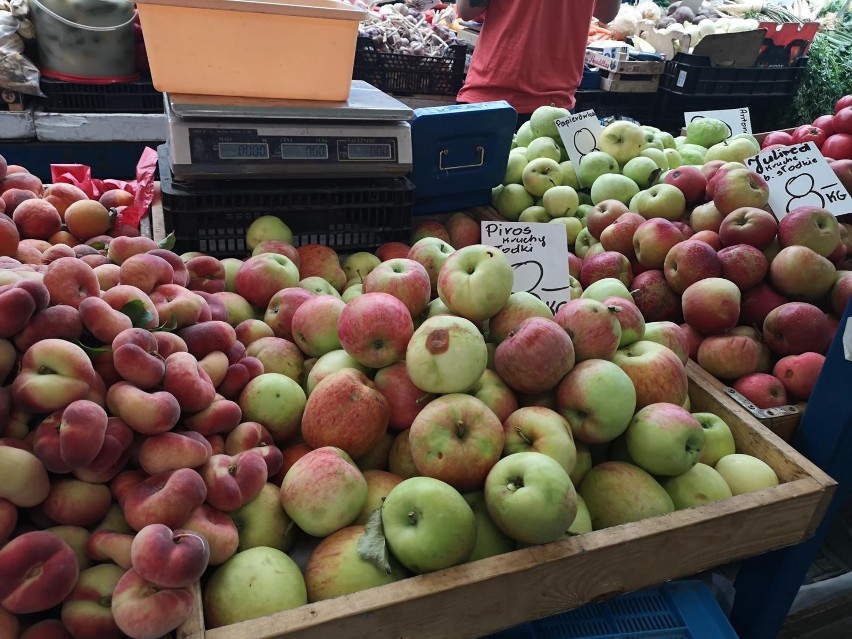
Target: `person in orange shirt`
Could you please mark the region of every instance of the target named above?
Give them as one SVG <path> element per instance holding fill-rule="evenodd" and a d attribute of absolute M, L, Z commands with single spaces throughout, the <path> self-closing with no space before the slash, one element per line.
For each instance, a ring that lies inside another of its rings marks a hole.
<path fill-rule="evenodd" d="M 616 16 L 622 0 L 457 0 L 457 12 L 463 20 L 485 19 L 464 85 L 457 97 L 458 103 L 476 103 L 506 99 L 518 113 L 518 126 L 527 120 L 538 106 L 551 105 L 571 109 L 575 103 L 574 94 L 582 78 L 589 25 L 593 16 L 604 22 L 609 22 Z"/>

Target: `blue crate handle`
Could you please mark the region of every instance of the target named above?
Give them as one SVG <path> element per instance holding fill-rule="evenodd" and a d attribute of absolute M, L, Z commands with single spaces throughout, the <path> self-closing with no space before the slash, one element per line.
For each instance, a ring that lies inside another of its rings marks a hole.
<path fill-rule="evenodd" d="M 444 158 L 450 154 L 449 149 L 443 149 L 439 152 L 438 165 L 439 170 L 446 172 L 463 169 L 483 167 L 485 160 L 485 148 L 479 144 L 476 148 L 478 155 L 478 159 L 477 163 L 464 165 L 450 166 L 443 166 Z"/>

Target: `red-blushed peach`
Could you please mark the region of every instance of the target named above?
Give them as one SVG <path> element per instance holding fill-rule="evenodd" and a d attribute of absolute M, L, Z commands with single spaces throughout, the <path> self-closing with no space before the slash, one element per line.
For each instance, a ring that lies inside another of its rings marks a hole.
<path fill-rule="evenodd" d="M 79 575 L 79 565 L 73 549 L 56 535 L 46 531 L 31 531 L 18 536 L 0 549 L 0 605 L 14 614 L 24 614 L 48 610 L 63 601 L 73 589 Z"/>
<path fill-rule="evenodd" d="M 142 236 L 137 237 L 119 236 L 110 239 L 108 242 L 107 252 L 108 256 L 112 262 L 121 265 L 127 258 L 141 253 L 145 253 L 154 249 L 160 248 L 154 240 L 150 238 Z"/>
<path fill-rule="evenodd" d="M 64 304 L 78 309 L 82 300 L 88 297 L 100 297 L 101 288 L 96 275 L 90 266 L 75 257 L 62 257 L 50 263 L 44 275 L 43 281 L 50 294 L 52 304 Z"/>
<path fill-rule="evenodd" d="M 0 386 L 2 386 L 5 380 L 16 365 L 17 354 L 15 349 L 16 347 L 11 341 L 4 339 L 0 339 Z"/>
<path fill-rule="evenodd" d="M 130 534 L 133 532 L 126 521 L 119 505 L 114 502 L 105 516 L 97 525 L 92 532 L 105 531 L 110 531 Z"/>
<path fill-rule="evenodd" d="M 75 479 L 60 479 L 52 483 L 50 491 L 43 505 L 44 512 L 52 520 L 61 525 L 82 526 L 92 526 L 102 519 L 111 505 L 111 495 L 108 487 L 103 484 L 92 484 Z"/>
<path fill-rule="evenodd" d="M 93 269 L 103 265 L 110 264 L 109 258 L 104 255 L 97 254 L 99 255 L 85 255 L 79 258 L 83 262 L 93 268 Z"/>
<path fill-rule="evenodd" d="M 42 263 L 45 265 L 49 265 L 61 258 L 72 258 L 76 259 L 76 255 L 71 247 L 63 243 L 51 242 L 53 245 L 42 253 Z M 56 233 L 52 238 L 56 236 Z M 61 231 L 57 233 L 62 233 Z"/>
<path fill-rule="evenodd" d="M 224 351 L 228 358 L 230 364 L 233 364 L 243 359 L 246 355 L 246 349 L 243 344 L 235 340 L 231 347 Z"/>
<path fill-rule="evenodd" d="M 111 350 L 104 350 L 92 354 L 92 361 L 96 372 L 103 380 L 107 388 L 118 382 L 123 380 L 115 369 L 113 358 Z M 108 341 L 103 345 L 108 347 L 112 341 Z"/>
<path fill-rule="evenodd" d="M 193 414 L 184 416 L 183 424 L 188 429 L 208 437 L 212 435 L 228 433 L 234 429 L 241 422 L 242 412 L 238 403 L 227 399 L 217 394 L 209 405 L 202 410 Z"/>
<path fill-rule="evenodd" d="M 209 558 L 209 565 L 216 566 L 222 564 L 237 552 L 239 545 L 239 535 L 238 530 L 232 518 L 227 514 L 207 504 L 203 504 L 192 512 L 189 518 L 183 525 L 182 529 L 194 531 L 203 535 L 208 542 L 210 551 Z"/>
<path fill-rule="evenodd" d="M 17 250 L 13 257 L 19 260 L 22 264 L 34 266 L 40 264 L 42 254 L 41 250 L 31 243 L 31 240 L 21 239 L 19 242 Z"/>
<path fill-rule="evenodd" d="M 29 508 L 43 502 L 50 492 L 50 482 L 48 478 L 47 471 L 39 458 L 29 451 L 3 444 L 0 448 L 0 498 L 7 499 L 17 506 L 23 508 Z"/>
<path fill-rule="evenodd" d="M 213 451 L 213 455 L 225 454 L 225 449 L 224 451 L 225 443 L 224 436 L 220 434 L 212 434 L 205 437 L 211 445 Z"/>
<path fill-rule="evenodd" d="M 261 445 L 271 446 L 275 444 L 271 434 L 264 426 L 257 422 L 242 422 L 232 431 L 227 436 L 225 442 L 225 452 L 229 455 L 235 455 L 241 452 L 255 448 Z"/>
<path fill-rule="evenodd" d="M 59 426 L 59 436 L 60 452 L 64 463 L 71 469 L 85 468 L 93 462 L 99 453 L 103 445 L 108 421 L 108 416 L 102 407 L 88 400 L 83 399 L 71 403 L 64 409 Z"/>
<path fill-rule="evenodd" d="M 125 498 L 132 487 L 152 477 L 140 469 L 133 469 L 131 470 L 125 470 L 116 475 L 110 483 L 109 487 L 114 500 L 122 509 L 122 515 L 126 523 L 126 516 L 124 515 L 123 506 Z"/>
<path fill-rule="evenodd" d="M 85 570 L 91 566 L 91 561 L 86 552 L 86 547 L 90 533 L 86 528 L 74 525 L 57 525 L 44 529 L 58 536 L 70 546 L 74 552 L 77 559 L 80 570 Z"/>
<path fill-rule="evenodd" d="M 110 481 L 123 469 L 127 462 L 130 454 L 130 450 L 134 437 L 134 431 L 118 417 L 109 417 L 108 420 L 103 444 L 96 458 L 85 469 L 78 469 L 73 472 L 74 476 L 78 479 L 92 483 L 106 483 Z"/>
<path fill-rule="evenodd" d="M 104 192 L 99 198 L 98 202 L 108 209 L 111 208 L 131 206 L 134 202 L 134 195 L 131 193 L 122 189 L 116 188 Z"/>
<path fill-rule="evenodd" d="M 47 413 L 63 408 L 72 402 L 85 397 L 94 381 L 95 371 L 83 348 L 65 340 L 49 338 L 35 343 L 27 350 L 22 359 L 21 369 L 12 386 L 12 395 L 15 402 L 22 407 L 34 412 Z"/>
<path fill-rule="evenodd" d="M 124 380 L 142 389 L 147 390 L 159 385 L 162 381 L 165 373 L 165 360 L 159 355 L 157 338 L 150 331 L 139 328 L 130 328 L 124 330 L 115 337 L 111 344 L 114 365 L 117 372 Z"/>
<path fill-rule="evenodd" d="M 8 165 L 4 178 L 0 183 L 0 194 L 11 188 L 24 188 L 35 192 L 38 196 L 42 196 L 44 192 L 44 186 L 41 180 L 36 176 L 30 173 L 25 167 L 18 165 Z"/>
<path fill-rule="evenodd" d="M 206 500 L 207 488 L 204 480 L 199 473 L 192 469 L 182 468 L 176 470 L 159 473 L 129 487 L 124 497 L 122 509 L 129 525 L 137 531 L 152 523 L 162 523 L 172 528 L 179 528 L 188 518 L 191 512 Z"/>
<path fill-rule="evenodd" d="M 4 213 L 11 217 L 18 206 L 24 201 L 38 199 L 38 195 L 31 190 L 25 189 L 12 188 L 0 194 L 0 198 L 4 205 Z"/>
<path fill-rule="evenodd" d="M 200 321 L 222 321 L 234 325 L 229 321 L 228 310 L 223 300 L 217 297 L 218 293 L 214 294 L 203 290 L 196 289 L 192 289 L 193 293 L 201 297 L 206 302 L 206 311 L 203 306 Z"/>
<path fill-rule="evenodd" d="M 104 530 L 92 532 L 87 541 L 86 548 L 87 556 L 94 562 L 112 562 L 126 570 L 131 567 L 131 546 L 134 536 L 133 534 Z"/>
<path fill-rule="evenodd" d="M 93 267 L 93 270 L 98 281 L 101 291 L 105 291 L 119 285 L 120 271 L 120 266 L 110 263 L 104 263 Z"/>
<path fill-rule="evenodd" d="M 18 639 L 74 639 L 65 627 L 61 620 L 57 619 L 47 619 L 38 622 L 27 628 Z"/>
<path fill-rule="evenodd" d="M 13 212 L 12 218 L 18 228 L 22 238 L 38 239 L 45 240 L 61 229 L 62 221 L 58 212 L 51 203 L 39 199 L 31 199 L 20 203 Z"/>
<path fill-rule="evenodd" d="M 122 635 L 112 616 L 111 605 L 112 595 L 118 582 L 125 572 L 123 568 L 110 564 L 102 564 L 82 571 L 74 588 L 62 604 L 61 615 L 62 622 L 75 639 L 121 639 Z"/>
<path fill-rule="evenodd" d="M 10 408 L 8 412 L 8 418 L 6 421 L 4 434 L 7 439 L 11 438 L 22 441 L 29 436 L 31 429 L 30 425 L 34 419 L 33 414 L 12 402 L 10 388 L 12 387 L 8 386 L 0 390 L 4 396 L 9 397 Z"/>
<path fill-rule="evenodd" d="M 13 220 L 5 214 L 0 213 L 0 256 L 13 257 L 17 254 L 20 240 L 20 234 Z"/>
<path fill-rule="evenodd" d="M 161 589 L 141 577 L 135 570 L 131 569 L 122 576 L 115 588 L 112 599 L 112 614 L 117 625 L 121 631 L 134 639 L 157 639 L 177 628 L 191 617 L 194 607 L 194 597 L 190 588 Z"/>
<path fill-rule="evenodd" d="M 0 548 L 3 545 L 15 529 L 18 519 L 18 509 L 9 499 L 0 498 Z"/>
<path fill-rule="evenodd" d="M 24 352 L 30 348 L 34 343 L 43 339 L 52 338 L 64 339 L 72 342 L 80 338 L 83 332 L 83 325 L 78 309 L 68 305 L 60 304 L 48 307 L 34 313 L 22 331 L 14 337 L 15 345 L 19 351 Z M 4 378 L 0 368 L 0 379 Z"/>
<path fill-rule="evenodd" d="M 266 324 L 272 329 L 275 336 L 289 340 L 293 340 L 292 327 L 292 319 L 297 309 L 307 300 L 314 297 L 314 293 L 300 287 L 289 287 L 276 292 L 268 302 L 263 319 Z"/>
<path fill-rule="evenodd" d="M 87 255 L 103 255 L 103 253 L 94 247 L 84 243 L 80 243 L 73 246 L 75 254 L 79 259 Z"/>
<path fill-rule="evenodd" d="M 147 437 L 142 443 L 139 452 L 139 464 L 141 468 L 151 475 L 181 468 L 196 468 L 205 464 L 212 455 L 212 447 L 202 434 L 190 431 L 182 432 L 173 431 Z"/>
<path fill-rule="evenodd" d="M 187 289 L 213 293 L 219 292 L 225 290 L 225 269 L 221 262 L 216 258 L 208 255 L 203 255 L 194 257 L 186 262 L 186 267 L 188 274 L 188 278 Z"/>
<path fill-rule="evenodd" d="M 227 373 L 228 367 L 231 365 L 227 355 L 220 351 L 213 351 L 198 361 L 200 367 L 209 377 L 214 387 L 218 387 Z"/>
<path fill-rule="evenodd" d="M 66 209 L 64 215 L 64 221 L 69 232 L 82 241 L 104 234 L 110 229 L 111 223 L 110 213 L 101 203 L 91 200 L 82 200 L 70 204 Z"/>
<path fill-rule="evenodd" d="M 194 531 L 183 529 L 174 530 L 162 524 L 154 523 L 141 529 L 134 538 L 131 548 L 131 559 L 134 570 L 143 578 L 161 588 L 176 588 L 187 587 L 199 581 L 207 567 L 210 554 L 209 545 L 204 536 Z"/>
<path fill-rule="evenodd" d="M 154 334 L 158 344 L 158 351 L 161 357 L 165 359 L 174 352 L 188 352 L 188 348 L 184 340 L 175 333 L 164 331 L 159 331 Z"/>
<path fill-rule="evenodd" d="M 300 278 L 317 277 L 323 278 L 339 292 L 344 289 L 347 278 L 341 266 L 338 255 L 332 248 L 318 244 L 306 244 L 297 248 L 299 259 L 299 270 Z"/>
<path fill-rule="evenodd" d="M 218 351 L 228 353 L 237 341 L 234 328 L 225 322 L 219 321 L 211 321 L 186 327 L 176 333 L 186 342 L 188 352 L 194 355 L 197 359 L 201 359 L 211 352 Z"/>
<path fill-rule="evenodd" d="M 172 269 L 173 274 L 171 283 L 184 287 L 188 284 L 189 278 L 185 262 L 175 253 L 166 249 L 158 248 L 147 251 L 147 254 L 156 256 L 161 258 L 168 262 Z"/>
<path fill-rule="evenodd" d="M 30 319 L 36 311 L 36 303 L 32 296 L 25 290 L 12 284 L 0 285 L 0 338 L 10 338 L 21 332 L 26 326 Z"/>
<path fill-rule="evenodd" d="M 119 266 L 120 272 L 119 283 L 134 286 L 149 294 L 157 287 L 164 284 L 171 284 L 174 276 L 174 271 L 170 263 L 161 257 L 147 253 L 130 256 Z"/>
<path fill-rule="evenodd" d="M 268 337 L 275 337 L 271 327 L 263 321 L 255 318 L 251 318 L 242 321 L 235 326 L 235 331 L 237 340 L 247 347 L 253 342 L 261 338 Z"/>
<path fill-rule="evenodd" d="M 33 452 L 44 465 L 48 472 L 60 474 L 70 473 L 72 469 L 62 458 L 60 440 L 60 426 L 62 419 L 63 410 L 59 410 L 45 417 L 32 432 L 30 441 L 33 448 Z"/>
<path fill-rule="evenodd" d="M 105 382 L 97 370 L 96 371 L 95 377 L 87 395 L 83 398 L 94 403 L 103 408 L 106 408 L 106 397 L 107 387 Z"/>
<path fill-rule="evenodd" d="M 145 323 L 142 327 L 150 329 L 158 327 L 160 323 L 157 310 L 150 298 L 144 291 L 133 286 L 120 284 L 106 291 L 102 292 L 102 299 L 108 303 L 113 309 L 120 311 L 129 303 L 139 301 L 150 316 L 149 321 Z"/>
<path fill-rule="evenodd" d="M 285 375 L 298 382 L 302 379 L 304 372 L 304 356 L 297 345 L 285 338 L 274 337 L 263 337 L 249 344 L 245 351 L 247 356 L 257 358 L 263 365 L 263 373 L 277 373 Z"/>
<path fill-rule="evenodd" d="M 61 244 L 70 247 L 74 253 L 74 257 L 78 257 L 75 250 L 73 251 L 74 247 L 79 246 L 80 242 L 79 240 L 66 230 L 60 230 L 52 235 L 47 241 L 55 246 Z"/>
<path fill-rule="evenodd" d="M 169 283 L 157 287 L 150 293 L 150 299 L 157 309 L 159 315 L 166 324 L 173 325 L 177 329 L 193 325 L 199 321 L 206 301 L 199 295 L 177 284 Z"/>
<path fill-rule="evenodd" d="M 175 397 L 183 411 L 192 413 L 204 410 L 213 402 L 216 392 L 211 380 L 207 373 L 201 368 L 197 359 L 190 353 L 174 353 L 165 360 L 165 372 L 162 382 L 163 389 Z"/>
<path fill-rule="evenodd" d="M 81 301 L 79 307 L 80 316 L 83 326 L 99 341 L 105 344 L 111 344 L 117 335 L 123 331 L 133 327 L 133 323 L 129 316 L 115 309 L 106 301 L 99 297 L 90 297 Z"/>
<path fill-rule="evenodd" d="M 84 191 L 75 185 L 63 183 L 49 185 L 44 192 L 43 199 L 51 203 L 57 210 L 61 216 L 64 216 L 66 209 L 75 202 L 80 201 L 88 201 L 88 197 Z"/>
<path fill-rule="evenodd" d="M 242 390 L 249 381 L 258 375 L 264 372 L 262 363 L 257 358 L 251 357 L 245 357 L 235 364 L 230 365 L 223 380 L 217 387 L 217 391 L 226 398 L 234 400 L 238 399 Z"/>
<path fill-rule="evenodd" d="M 266 463 L 260 454 L 254 449 L 233 455 L 215 455 L 199 470 L 207 486 L 207 503 L 218 509 L 228 512 L 239 508 L 253 499 L 260 491 L 267 480 L 267 468 Z"/>
<path fill-rule="evenodd" d="M 120 382 L 111 386 L 107 393 L 107 405 L 111 414 L 119 417 L 136 432 L 146 435 L 153 435 L 169 431 L 177 424 L 181 413 L 181 407 L 177 399 L 170 393 L 166 391 L 160 391 L 148 392 L 127 382 Z"/>
<path fill-rule="evenodd" d="M 0 636 L 9 638 L 10 639 L 19 639 L 20 635 L 20 624 L 17 616 L 0 607 Z"/>

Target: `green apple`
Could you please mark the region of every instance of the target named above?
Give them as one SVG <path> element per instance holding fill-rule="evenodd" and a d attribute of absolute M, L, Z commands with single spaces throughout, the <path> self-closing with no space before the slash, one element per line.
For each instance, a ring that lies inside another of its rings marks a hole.
<path fill-rule="evenodd" d="M 675 138 L 668 132 L 661 131 L 657 134 L 658 138 L 662 141 L 663 148 L 676 148 Z"/>
<path fill-rule="evenodd" d="M 730 134 L 728 125 L 722 121 L 715 118 L 697 118 L 688 123 L 687 128 L 686 142 L 690 144 L 695 144 L 708 148 L 727 139 Z"/>
<path fill-rule="evenodd" d="M 656 403 L 644 407 L 635 414 L 625 433 L 628 452 L 636 464 L 653 475 L 673 476 L 682 474 L 699 462 L 705 443 L 705 435 L 701 424 L 685 409 L 677 405 L 665 403 Z"/>
<path fill-rule="evenodd" d="M 559 217 L 549 220 L 549 223 L 560 224 L 564 226 L 566 230 L 567 245 L 569 248 L 575 246 L 578 235 L 585 229 L 582 222 L 579 218 L 573 217 Z"/>
<path fill-rule="evenodd" d="M 721 458 L 715 465 L 715 469 L 725 480 L 734 496 L 775 486 L 780 483 L 776 474 L 770 466 L 758 458 L 746 454 L 734 453 Z"/>
<path fill-rule="evenodd" d="M 297 286 L 312 292 L 316 295 L 331 295 L 339 298 L 341 297 L 340 293 L 336 290 L 332 284 L 322 277 L 316 276 L 310 276 L 299 281 Z"/>
<path fill-rule="evenodd" d="M 681 219 L 685 213 L 686 203 L 684 193 L 675 186 L 666 183 L 656 184 L 645 190 L 638 193 L 630 204 L 629 209 L 640 214 L 647 219 L 654 218 L 661 218 L 673 221 Z"/>
<path fill-rule="evenodd" d="M 606 174 L 617 174 L 619 171 L 619 165 L 614 158 L 610 155 L 601 151 L 592 151 L 580 159 L 579 166 L 578 175 L 580 183 L 587 188 L 592 186 L 599 177 Z"/>
<path fill-rule="evenodd" d="M 760 143 L 754 135 L 747 133 L 739 133 L 732 136 L 729 140 L 730 141 L 741 139 L 745 139 L 749 141 L 754 145 L 760 148 Z"/>
<path fill-rule="evenodd" d="M 522 177 L 523 171 L 528 163 L 528 161 L 525 155 L 521 153 L 516 152 L 509 155 L 506 172 L 503 180 L 503 184 L 522 184 Z"/>
<path fill-rule="evenodd" d="M 589 193 L 587 190 L 578 191 L 578 197 L 581 205 L 587 204 L 588 205 L 593 206 L 593 202 Z"/>
<path fill-rule="evenodd" d="M 573 164 L 569 161 L 560 162 L 560 167 L 563 174 L 563 185 L 572 187 L 576 190 L 581 188 L 576 170 Z"/>
<path fill-rule="evenodd" d="M 538 136 L 533 133 L 531 122 L 528 121 L 521 125 L 514 136 L 514 140 L 516 144 L 516 147 L 527 147 L 530 142 Z"/>
<path fill-rule="evenodd" d="M 716 160 L 721 160 L 727 162 L 743 162 L 748 158 L 758 154 L 760 151 L 760 146 L 748 138 L 740 138 L 725 141 L 712 146 L 707 151 L 704 158 L 705 162 Z"/>
<path fill-rule="evenodd" d="M 573 470 L 570 474 L 571 481 L 574 486 L 580 486 L 582 480 L 586 474 L 592 467 L 592 459 L 591 452 L 587 444 L 581 441 L 575 441 L 576 455 L 576 462 Z"/>
<path fill-rule="evenodd" d="M 298 383 L 286 375 L 277 373 L 264 373 L 250 380 L 242 390 L 238 401 L 244 421 L 256 421 L 268 429 L 276 443 L 285 442 L 298 432 L 307 397 L 304 391 Z"/>
<path fill-rule="evenodd" d="M 458 249 L 448 256 L 440 271 L 437 285 L 439 297 L 453 313 L 475 322 L 483 321 L 495 315 L 509 299 L 514 281 L 514 270 L 501 250 L 494 247 L 479 244 Z"/>
<path fill-rule="evenodd" d="M 404 478 L 391 472 L 375 469 L 362 471 L 368 487 L 367 498 L 361 511 L 352 524 L 359 525 L 366 525 L 369 518 L 375 511 L 381 507 L 384 499 L 396 485 L 402 482 Z"/>
<path fill-rule="evenodd" d="M 510 155 L 514 153 L 517 153 L 521 155 L 526 159 L 527 148 L 528 147 L 525 146 L 521 147 L 517 147 L 510 150 Z"/>
<path fill-rule="evenodd" d="M 608 461 L 594 466 L 585 476 L 579 490 L 588 508 L 594 529 L 598 530 L 673 512 L 674 504 L 665 489 L 649 474 L 637 466 L 626 462 Z"/>
<path fill-rule="evenodd" d="M 547 137 L 537 137 L 528 144 L 526 154 L 529 161 L 540 159 L 549 159 L 558 163 L 561 161 L 561 153 L 559 147 L 553 138 Z"/>
<path fill-rule="evenodd" d="M 443 569 L 465 562 L 471 554 L 476 543 L 477 524 L 474 512 L 459 492 L 448 484 L 430 477 L 413 477 L 403 481 L 392 489 L 382 505 L 381 518 L 388 546 L 393 556 L 411 571 L 419 574 Z"/>
<path fill-rule="evenodd" d="M 671 498 L 675 508 L 679 510 L 717 501 L 728 498 L 732 496 L 731 490 L 723 477 L 712 467 L 699 462 L 685 473 L 665 480 L 662 484 Z"/>
<path fill-rule="evenodd" d="M 596 239 L 587 228 L 583 228 L 578 234 L 575 239 L 574 250 L 575 254 L 580 258 L 584 258 L 591 247 L 596 244 L 599 244 L 599 240 Z"/>
<path fill-rule="evenodd" d="M 409 376 L 416 387 L 428 393 L 455 393 L 466 392 L 479 380 L 486 368 L 488 355 L 483 336 L 472 322 L 463 318 L 450 315 L 440 315 L 428 319 L 415 331 L 407 346 L 406 355 L 406 368 Z"/>
<path fill-rule="evenodd" d="M 675 148 L 679 148 L 681 146 L 686 143 L 686 136 L 680 135 L 682 136 L 678 136 L 674 137 L 675 144 Z"/>
<path fill-rule="evenodd" d="M 566 117 L 571 113 L 566 109 L 548 105 L 538 107 L 533 112 L 529 121 L 532 134 L 536 137 L 546 136 L 554 139 L 559 137 L 559 133 L 555 121 Z"/>
<path fill-rule="evenodd" d="M 607 174 L 601 176 L 592 184 L 591 191 L 592 202 L 596 205 L 604 200 L 613 199 L 620 201 L 627 205 L 635 194 L 639 192 L 639 188 L 635 181 L 624 175 L 618 174 Z"/>
<path fill-rule="evenodd" d="M 678 149 L 672 149 L 666 148 L 663 152 L 669 170 L 677 168 L 685 163 L 683 158 L 680 153 Z"/>
<path fill-rule="evenodd" d="M 274 548 L 286 553 L 292 546 L 295 538 L 296 529 L 280 503 L 279 487 L 271 483 L 266 483 L 255 498 L 238 509 L 229 513 L 237 528 L 239 536 L 238 552 L 261 546 Z"/>
<path fill-rule="evenodd" d="M 477 531 L 475 545 L 467 561 L 469 562 L 510 552 L 514 549 L 515 544 L 513 540 L 502 532 L 493 521 L 488 512 L 483 490 L 463 493 L 463 497 L 473 511 L 476 519 Z"/>
<path fill-rule="evenodd" d="M 622 169 L 622 174 L 632 180 L 642 189 L 646 189 L 656 182 L 661 170 L 655 161 L 651 158 L 641 155 L 627 162 Z"/>
<path fill-rule="evenodd" d="M 351 302 L 354 298 L 363 294 L 363 284 L 359 283 L 355 283 L 346 287 L 343 292 L 341 296 L 342 300 L 347 303 Z"/>
<path fill-rule="evenodd" d="M 562 144 L 561 140 L 556 141 L 560 151 L 560 164 L 564 162 L 569 161 L 569 156 L 566 149 Z"/>
<path fill-rule="evenodd" d="M 551 217 L 543 206 L 538 206 L 534 205 L 534 206 L 529 207 L 522 212 L 518 218 L 518 222 L 531 223 L 546 223 L 550 221 Z"/>
<path fill-rule="evenodd" d="M 530 161 L 523 170 L 522 175 L 522 180 L 524 188 L 532 195 L 538 197 L 543 196 L 546 191 L 553 187 L 562 185 L 563 176 L 560 167 L 557 161 L 549 158 L 538 158 Z"/>
<path fill-rule="evenodd" d="M 577 513 L 574 520 L 569 528 L 567 532 L 569 536 L 574 536 L 587 533 L 592 532 L 593 528 L 589 511 L 587 506 L 581 495 L 577 494 Z"/>
<path fill-rule="evenodd" d="M 349 255 L 344 258 L 342 262 L 342 267 L 348 280 L 357 279 L 361 281 L 375 268 L 381 263 L 381 260 L 373 254 L 365 251 L 361 251 Z"/>
<path fill-rule="evenodd" d="M 578 207 L 577 211 L 575 215 L 583 224 L 584 228 L 587 226 L 588 216 L 589 212 L 595 207 L 590 203 L 585 204 L 581 203 Z"/>
<path fill-rule="evenodd" d="M 491 191 L 492 204 L 493 206 L 498 197 L 503 190 L 505 185 L 500 184 L 494 187 L 493 187 Z"/>
<path fill-rule="evenodd" d="M 503 457 L 516 453 L 532 451 L 542 453 L 556 460 L 569 474 L 573 471 L 577 458 L 577 453 L 568 421 L 556 411 L 540 406 L 527 406 L 514 411 L 503 423 L 505 438 L 503 449 Z"/>
<path fill-rule="evenodd" d="M 526 291 L 512 292 L 504 307 L 493 317 L 489 320 L 488 331 L 488 340 L 498 344 L 507 338 L 508 334 L 525 320 L 531 317 L 541 317 L 552 320 L 554 315 L 546 303 L 536 296 Z"/>
<path fill-rule="evenodd" d="M 736 447 L 732 433 L 727 423 L 715 414 L 704 412 L 697 412 L 692 414 L 701 425 L 705 434 L 705 447 L 699 460 L 700 462 L 713 467 L 722 457 L 735 453 Z"/>
<path fill-rule="evenodd" d="M 202 591 L 205 624 L 208 630 L 266 616 L 282 611 L 306 605 L 308 601 L 305 582 L 298 565 L 285 553 L 274 548 L 260 546 L 237 553 L 216 569 Z"/>
<path fill-rule="evenodd" d="M 632 295 L 625 285 L 618 278 L 602 278 L 584 289 L 582 296 L 584 298 L 590 298 L 601 302 L 608 297 L 620 297 L 633 302 Z"/>
<path fill-rule="evenodd" d="M 664 148 L 661 139 L 653 132 L 645 131 L 644 136 L 644 142 L 642 146 L 642 150 L 649 148 L 655 148 L 661 150 Z"/>
<path fill-rule="evenodd" d="M 568 474 L 560 463 L 548 456 L 538 452 L 518 452 L 503 458 L 494 465 L 486 478 L 484 490 L 488 511 L 495 524 L 508 536 L 518 541 L 536 544 L 549 543 L 562 537 L 575 519 L 577 508 L 576 494 Z"/>
<path fill-rule="evenodd" d="M 522 184 L 509 184 L 502 187 L 493 199 L 493 204 L 496 210 L 506 219 L 512 221 L 517 221 L 522 211 L 534 204 L 534 196 L 530 194 Z"/>
<path fill-rule="evenodd" d="M 237 272 L 242 265 L 244 261 L 237 258 L 223 258 L 219 261 L 225 269 L 225 291 L 231 292 L 235 292 L 235 283 L 234 283 Z"/>
<path fill-rule="evenodd" d="M 690 143 L 686 143 L 677 149 L 677 153 L 679 153 L 682 160 L 683 164 L 702 165 L 705 163 L 705 156 L 708 149 L 703 146 Z M 672 166 L 670 161 L 670 168 L 678 168 Z"/>
<path fill-rule="evenodd" d="M 640 126 L 626 120 L 617 120 L 604 127 L 599 137 L 598 145 L 601 151 L 608 153 L 622 166 L 641 153 L 645 140 L 645 133 Z"/>
<path fill-rule="evenodd" d="M 583 289 L 581 284 L 578 279 L 573 276 L 569 276 L 569 299 L 577 299 L 583 294 Z M 599 243 L 591 248 L 590 246 L 588 253 L 594 248 L 599 248 Z"/>
<path fill-rule="evenodd" d="M 348 368 L 358 370 L 366 375 L 370 375 L 370 369 L 357 362 L 352 356 L 348 354 L 345 350 L 340 349 L 326 353 L 319 357 L 306 378 L 306 394 L 309 396 L 318 383 L 330 375 L 341 370 Z"/>
<path fill-rule="evenodd" d="M 279 240 L 291 244 L 293 243 L 293 234 L 290 228 L 279 218 L 273 215 L 263 215 L 252 221 L 246 232 L 246 245 L 249 251 L 252 251 L 260 242 L 268 240 Z"/>
<path fill-rule="evenodd" d="M 579 198 L 576 190 L 572 186 L 563 186 L 554 187 L 545 192 L 542 199 L 544 208 L 550 218 L 573 216 L 576 212 L 579 205 Z"/>

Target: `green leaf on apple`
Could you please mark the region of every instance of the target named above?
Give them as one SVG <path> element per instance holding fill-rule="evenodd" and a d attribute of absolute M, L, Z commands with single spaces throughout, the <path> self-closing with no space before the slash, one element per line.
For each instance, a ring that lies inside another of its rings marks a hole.
<path fill-rule="evenodd" d="M 172 250 L 176 242 L 176 238 L 174 232 L 170 232 L 166 237 L 159 241 L 157 243 L 160 248 L 167 250 Z"/>
<path fill-rule="evenodd" d="M 76 340 L 76 344 L 86 352 L 86 353 L 91 359 L 99 354 L 106 352 L 111 352 L 112 350 L 111 345 L 106 345 L 95 347 L 87 345 L 80 340 Z"/>
<path fill-rule="evenodd" d="M 377 508 L 370 516 L 365 527 L 365 532 L 358 541 L 357 550 L 358 554 L 361 559 L 370 563 L 387 574 L 391 574 L 392 570 L 390 564 L 390 559 L 382 524 L 381 508 Z"/>
<path fill-rule="evenodd" d="M 119 311 L 129 317 L 134 328 L 146 328 L 154 317 L 152 313 L 147 309 L 141 300 L 132 300 L 124 305 Z"/>
<path fill-rule="evenodd" d="M 151 330 L 151 332 L 172 332 L 177 328 L 178 324 L 177 315 L 173 313 L 171 316 L 170 320 Z"/>

